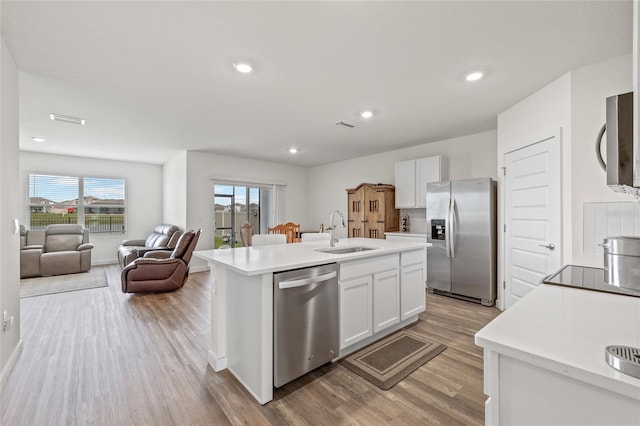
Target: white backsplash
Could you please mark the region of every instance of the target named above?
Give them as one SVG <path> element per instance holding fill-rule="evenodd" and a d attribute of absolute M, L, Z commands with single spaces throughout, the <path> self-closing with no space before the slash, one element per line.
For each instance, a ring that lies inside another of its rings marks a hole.
<path fill-rule="evenodd" d="M 409 215 L 409 232 L 420 233 L 426 233 L 426 209 L 423 208 L 419 209 L 400 209 L 400 215 Z"/>
<path fill-rule="evenodd" d="M 622 236 L 638 236 L 640 229 L 640 208 L 636 202 L 589 202 L 583 204 L 583 252 L 587 255 L 603 255 L 603 248 L 599 246 L 607 237 Z"/>

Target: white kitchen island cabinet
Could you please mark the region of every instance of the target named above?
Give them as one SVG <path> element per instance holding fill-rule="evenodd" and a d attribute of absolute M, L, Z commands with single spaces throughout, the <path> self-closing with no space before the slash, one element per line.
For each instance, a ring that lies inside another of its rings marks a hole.
<path fill-rule="evenodd" d="M 377 239 L 355 238 L 340 241 L 338 247 L 365 246 L 373 250 L 342 254 L 318 252 L 328 246 L 327 241 L 219 250 L 195 251 L 194 255 L 207 261 L 211 269 L 211 346 L 208 359 L 215 371 L 228 369 L 262 405 L 273 399 L 273 273 L 332 263 L 339 264 L 340 358 L 402 327 L 417 321 L 419 310 L 401 320 L 402 279 L 400 275 L 402 253 L 414 253 L 409 257 L 426 259 L 426 243 Z M 375 302 L 376 282 L 378 283 L 378 307 Z M 424 289 L 422 294 L 412 293 L 424 301 Z"/>
<path fill-rule="evenodd" d="M 401 268 L 400 282 L 401 284 L 400 292 L 401 296 L 400 306 L 401 310 L 400 315 L 400 320 L 404 320 L 412 316 L 425 310 L 425 268 L 423 264 L 418 264 Z"/>
<path fill-rule="evenodd" d="M 544 284 L 537 287 L 524 298 L 477 333 L 475 339 L 477 344 L 484 348 L 484 392 L 488 397 L 485 406 L 485 425 L 640 425 L 640 380 L 613 369 L 605 362 L 605 347 L 609 345 L 640 347 L 640 298 Z"/>
<path fill-rule="evenodd" d="M 373 275 L 373 332 L 377 333 L 387 328 L 400 322 L 400 288 L 398 267 L 394 268 L 396 269 L 378 273 Z"/>
<path fill-rule="evenodd" d="M 373 335 L 372 311 L 373 301 L 373 278 L 370 274 L 362 277 L 341 281 L 339 284 L 340 298 L 340 351 Z"/>
<path fill-rule="evenodd" d="M 340 322 L 341 326 L 340 339 L 341 356 L 345 354 L 344 349 L 389 327 L 400 322 L 399 317 L 399 254 L 381 256 L 342 263 L 340 267 Z"/>

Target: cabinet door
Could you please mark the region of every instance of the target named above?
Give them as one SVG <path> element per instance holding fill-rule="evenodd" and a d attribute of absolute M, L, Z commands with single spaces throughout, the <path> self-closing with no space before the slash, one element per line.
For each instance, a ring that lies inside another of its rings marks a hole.
<path fill-rule="evenodd" d="M 398 268 L 392 270 L 380 273 L 374 274 L 373 279 L 373 332 L 375 333 L 400 321 L 399 314 L 400 307 L 399 301 L 400 293 Z"/>
<path fill-rule="evenodd" d="M 365 211 L 364 200 L 364 192 L 362 187 L 358 191 L 348 192 L 348 238 L 363 237 L 364 235 L 364 225 L 363 223 Z"/>
<path fill-rule="evenodd" d="M 425 281 L 424 264 L 422 263 L 401 268 L 400 285 L 400 296 L 401 302 L 400 306 L 401 312 L 401 320 L 404 320 L 425 310 Z"/>
<path fill-rule="evenodd" d="M 340 297 L 339 301 L 340 309 L 340 350 L 372 335 L 372 275 L 359 278 L 340 282 Z"/>
<path fill-rule="evenodd" d="M 414 208 L 416 205 L 416 187 L 416 175 L 415 160 L 408 160 L 410 161 L 397 162 L 395 168 L 395 208 Z"/>
<path fill-rule="evenodd" d="M 370 222 L 366 222 L 364 229 L 364 233 L 363 237 L 368 238 L 381 239 L 385 239 L 385 234 L 384 236 L 385 228 L 384 223 Z"/>
<path fill-rule="evenodd" d="M 415 207 L 421 208 L 426 206 L 426 187 L 428 182 L 437 182 L 448 179 L 448 173 L 446 173 L 446 160 L 441 156 L 434 156 L 416 160 L 416 181 L 415 185 L 416 197 L 416 203 Z"/>

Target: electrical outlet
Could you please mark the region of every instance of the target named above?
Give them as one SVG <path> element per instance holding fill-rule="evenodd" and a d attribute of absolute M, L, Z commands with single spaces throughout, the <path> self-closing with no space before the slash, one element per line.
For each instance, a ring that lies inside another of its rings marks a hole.
<path fill-rule="evenodd" d="M 8 312 L 5 310 L 3 311 L 3 315 L 2 328 L 3 332 L 10 331 L 12 327 L 14 319 L 14 316 L 8 316 Z"/>

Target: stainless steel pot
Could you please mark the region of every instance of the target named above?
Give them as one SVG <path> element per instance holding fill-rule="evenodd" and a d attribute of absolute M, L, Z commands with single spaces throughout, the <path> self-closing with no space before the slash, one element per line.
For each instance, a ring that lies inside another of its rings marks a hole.
<path fill-rule="evenodd" d="M 606 238 L 602 246 L 604 249 L 604 258 L 605 282 L 610 285 L 637 290 L 640 290 L 640 237 L 634 237 L 621 236 Z"/>

